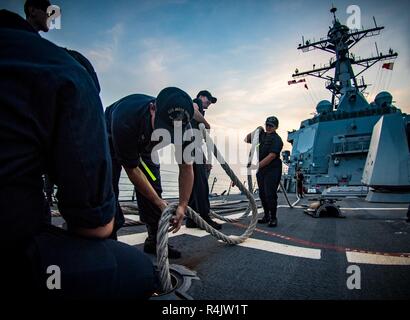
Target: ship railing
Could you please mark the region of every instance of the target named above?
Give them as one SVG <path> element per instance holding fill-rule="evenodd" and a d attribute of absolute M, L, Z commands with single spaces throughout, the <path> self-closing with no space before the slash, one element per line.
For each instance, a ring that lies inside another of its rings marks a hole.
<path fill-rule="evenodd" d="M 333 148 L 332 155 L 339 155 L 357 153 L 364 153 L 368 152 L 370 144 L 370 141 L 363 141 L 361 142 L 346 142 L 334 143 Z"/>

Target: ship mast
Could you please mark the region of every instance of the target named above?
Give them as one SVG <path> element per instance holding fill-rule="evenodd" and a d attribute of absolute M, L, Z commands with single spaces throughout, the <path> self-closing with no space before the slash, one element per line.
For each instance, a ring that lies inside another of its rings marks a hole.
<path fill-rule="evenodd" d="M 378 26 L 374 17 L 373 18 L 375 26 L 373 28 L 362 30 L 351 30 L 346 26 L 341 24 L 336 16 L 337 8 L 333 7 L 330 11 L 333 15 L 333 25 L 328 32 L 327 37 L 316 42 L 306 41 L 302 38 L 302 44 L 299 44 L 298 49 L 306 52 L 318 49 L 328 52 L 334 55 L 330 60 L 329 65 L 317 69 L 314 65 L 312 70 L 299 72 L 297 68 L 292 77 L 297 78 L 308 76 L 312 76 L 326 80 L 326 88 L 332 92 L 332 104 L 335 109 L 335 97 L 340 100 L 341 96 L 354 92 L 363 92 L 367 87 L 362 77 L 360 84 L 356 78 L 379 61 L 390 59 L 394 59 L 399 55 L 390 49 L 388 54 L 379 53 L 376 45 L 377 56 L 363 59 L 357 59 L 354 55 L 349 53 L 350 49 L 363 39 L 368 37 L 377 36 L 384 27 Z M 353 72 L 352 64 L 363 68 L 356 74 Z M 330 76 L 328 72 L 335 68 L 334 77 Z"/>

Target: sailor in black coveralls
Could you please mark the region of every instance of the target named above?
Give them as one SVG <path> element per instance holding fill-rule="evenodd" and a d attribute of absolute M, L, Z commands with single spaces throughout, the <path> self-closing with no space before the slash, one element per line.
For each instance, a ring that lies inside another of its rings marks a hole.
<path fill-rule="evenodd" d="M 257 222 L 262 223 L 269 223 L 270 227 L 277 227 L 277 190 L 281 179 L 282 171 L 282 162 L 280 158 L 280 154 L 283 147 L 283 143 L 281 138 L 276 132 L 279 125 L 279 120 L 273 116 L 266 119 L 266 131 L 260 126 L 259 145 L 259 164 L 258 171 L 256 175 L 259 189 L 259 196 L 261 200 L 264 211 L 264 217 Z M 251 143 L 251 134 L 248 134 L 245 140 L 246 142 Z"/>

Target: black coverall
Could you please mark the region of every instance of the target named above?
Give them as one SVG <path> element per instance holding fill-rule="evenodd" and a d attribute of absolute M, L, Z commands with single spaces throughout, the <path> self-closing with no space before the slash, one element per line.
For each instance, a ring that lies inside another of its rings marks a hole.
<path fill-rule="evenodd" d="M 145 223 L 147 228 L 148 233 L 148 237 L 145 241 L 146 244 L 156 245 L 156 240 L 158 228 L 158 224 L 162 213 L 160 209 L 155 205 L 153 204 L 140 193 L 136 190 L 136 195 L 141 221 Z M 151 158 L 151 154 L 144 153 L 141 157 L 142 160 L 155 178 L 155 182 L 147 171 L 141 163 L 139 167 L 144 173 L 151 185 L 154 189 L 160 198 L 162 195 L 162 189 L 160 171 L 160 165 L 153 162 Z"/>
<path fill-rule="evenodd" d="M 105 114 L 112 160 L 113 180 L 112 178 L 113 188 L 117 201 L 117 209 L 115 221 L 115 232 L 124 224 L 124 216 L 118 201 L 119 195 L 119 183 L 121 175 L 122 167 L 128 168 L 132 169 L 138 167 L 142 170 L 158 195 L 161 196 L 162 190 L 160 176 L 160 167 L 151 161 L 152 149 L 160 142 L 151 141 L 151 136 L 153 132 L 149 108 L 149 104 L 156 101 L 154 97 L 141 94 L 134 94 L 123 98 L 106 108 Z M 156 235 L 158 228 L 158 223 L 162 213 L 158 208 L 144 197 L 137 190 L 137 199 L 140 210 L 142 221 L 146 223 L 148 234 L 147 242 L 151 242 L 156 241 Z M 141 161 L 142 159 L 155 176 L 157 180 L 154 182 L 142 165 Z M 117 237 L 114 232 L 113 238 Z M 187 146 L 183 144 L 183 149 Z"/>
<path fill-rule="evenodd" d="M 30 299 L 43 296 L 74 298 L 137 298 L 148 297 L 156 287 L 156 275 L 150 259 L 135 248 L 116 241 L 81 238 L 71 231 L 77 228 L 95 228 L 104 226 L 112 220 L 115 212 L 115 201 L 111 181 L 111 166 L 102 104 L 95 86 L 87 71 L 63 49 L 44 39 L 19 15 L 0 9 L 0 229 L 0 250 L 2 257 L 0 268 L 0 282 L 7 298 L 28 295 Z M 65 231 L 47 224 L 49 208 L 43 192 L 42 174 L 49 174 L 58 188 L 57 196 L 59 210 L 67 223 L 69 230 Z M 61 290 L 47 290 L 48 277 L 47 268 L 52 265 L 59 266 L 61 273 Z"/>
<path fill-rule="evenodd" d="M 209 191 L 208 176 L 207 167 L 203 160 L 203 163 L 193 163 L 194 181 L 193 187 L 191 195 L 189 202 L 189 206 L 195 211 L 200 214 L 201 217 L 205 219 L 210 219 L 209 214 L 210 210 Z M 203 108 L 201 100 L 197 99 L 193 100 L 197 104 L 202 115 L 206 114 Z M 191 120 L 191 125 L 193 129 L 199 129 L 199 124 L 195 120 Z M 197 150 L 198 153 L 202 151 Z"/>
<path fill-rule="evenodd" d="M 271 153 L 276 153 L 276 159 L 272 160 L 266 167 L 259 169 L 256 175 L 259 189 L 259 196 L 261 200 L 264 211 L 265 220 L 271 220 L 276 218 L 277 210 L 277 190 L 281 179 L 282 171 L 282 162 L 279 157 L 283 146 L 283 142 L 277 133 L 268 134 L 264 132 L 261 132 L 259 140 L 260 143 L 259 148 L 259 161 L 261 161 Z"/>
<path fill-rule="evenodd" d="M 114 239 L 116 230 L 121 228 L 124 223 L 124 216 L 118 201 L 119 197 L 119 183 L 123 166 L 127 168 L 135 168 L 141 165 L 141 156 L 150 154 L 154 146 L 151 141 L 151 136 L 153 131 L 150 121 L 149 103 L 155 101 L 154 97 L 141 94 L 134 94 L 123 98 L 108 107 L 105 111 L 105 116 L 108 133 L 112 162 L 112 169 L 113 173 L 112 182 L 114 192 L 116 199 L 116 204 L 117 208 L 115 220 L 115 226 Z"/>

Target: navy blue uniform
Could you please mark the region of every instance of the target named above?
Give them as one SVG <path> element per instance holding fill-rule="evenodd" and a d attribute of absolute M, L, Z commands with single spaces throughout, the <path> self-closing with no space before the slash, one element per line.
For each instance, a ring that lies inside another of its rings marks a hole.
<path fill-rule="evenodd" d="M 152 161 L 151 156 L 152 149 L 160 142 L 151 141 L 151 136 L 153 132 L 149 107 L 149 104 L 156 101 L 156 98 L 141 94 L 134 94 L 123 98 L 106 108 L 105 115 L 109 138 L 112 159 L 113 175 L 113 187 L 117 200 L 119 196 L 119 182 L 123 166 L 130 169 L 138 167 L 142 170 L 158 195 L 161 196 L 162 190 L 160 176 L 160 167 Z M 160 209 L 149 201 L 140 193 L 136 190 L 138 204 L 142 221 L 146 223 L 149 235 L 146 244 L 154 245 L 156 241 L 156 235 L 158 227 L 158 223 L 162 213 Z M 117 202 L 116 231 L 124 224 L 124 217 L 121 208 Z M 141 158 L 157 179 L 154 182 L 141 163 Z M 185 148 L 188 144 L 183 144 L 181 148 Z"/>
<path fill-rule="evenodd" d="M 73 234 L 47 225 L 49 209 L 43 193 L 42 175 L 48 173 L 58 187 L 57 197 L 59 210 L 71 230 L 76 227 L 93 228 L 104 226 L 112 220 L 115 212 L 115 200 L 111 182 L 111 165 L 102 105 L 93 82 L 86 70 L 63 49 L 40 37 L 24 19 L 9 11 L 1 10 L 0 15 L 0 241 L 2 256 L 0 275 L 3 289 L 7 288 L 7 280 L 13 281 L 11 288 L 23 292 L 29 288 L 68 297 L 103 296 L 107 298 L 116 296 L 129 298 L 147 296 L 154 288 L 155 274 L 150 260 L 135 248 L 109 240 L 97 240 L 81 239 Z M 46 267 L 53 264 L 61 268 L 62 290 L 46 290 Z M 108 281 L 100 291 L 102 281 Z"/>
<path fill-rule="evenodd" d="M 277 208 L 277 190 L 281 179 L 282 169 L 282 162 L 280 159 L 280 153 L 283 147 L 283 143 L 279 135 L 275 132 L 271 134 L 267 134 L 266 132 L 261 132 L 259 139 L 260 144 L 259 147 L 259 161 L 261 161 L 271 153 L 276 153 L 276 158 L 269 163 L 266 167 L 259 169 L 256 175 L 259 189 L 259 194 L 265 214 L 265 220 L 276 218 Z"/>
<path fill-rule="evenodd" d="M 66 48 L 65 50 L 80 64 L 86 69 L 93 81 L 95 85 L 98 92 L 99 93 L 100 93 L 101 89 L 99 82 L 98 77 L 92 65 L 88 59 L 80 53 L 74 50 L 71 50 Z"/>
<path fill-rule="evenodd" d="M 147 199 L 136 189 L 136 195 L 141 221 L 145 223 L 147 228 L 148 233 L 148 237 L 145 242 L 146 245 L 156 246 L 156 239 L 158 228 L 159 221 L 161 217 L 162 213 L 160 209 L 155 205 Z M 162 197 L 162 189 L 160 171 L 160 165 L 153 162 L 151 158 L 151 153 L 145 153 L 141 155 L 141 159 L 154 176 L 155 180 L 150 175 L 141 163 L 139 167 L 143 172 L 159 197 Z"/>
<path fill-rule="evenodd" d="M 209 219 L 210 205 L 209 197 L 209 193 L 208 174 L 206 165 L 203 160 L 203 163 L 193 163 L 194 182 L 192 191 L 189 202 L 189 207 L 190 207 L 204 218 Z M 198 105 L 200 113 L 205 116 L 205 112 L 202 106 L 202 103 L 200 99 L 195 99 L 194 102 Z M 191 122 L 192 128 L 197 129 L 199 128 L 199 124 L 194 118 Z"/>
<path fill-rule="evenodd" d="M 151 143 L 151 136 L 153 131 L 150 120 L 149 103 L 155 101 L 154 97 L 141 94 L 135 94 L 123 98 L 106 108 L 105 114 L 112 160 L 113 177 L 112 182 L 115 195 L 117 200 L 116 231 L 124 224 L 124 217 L 121 209 L 118 203 L 119 191 L 119 182 L 123 165 L 125 168 L 134 168 L 139 167 L 141 155 L 150 153 L 155 144 Z"/>

